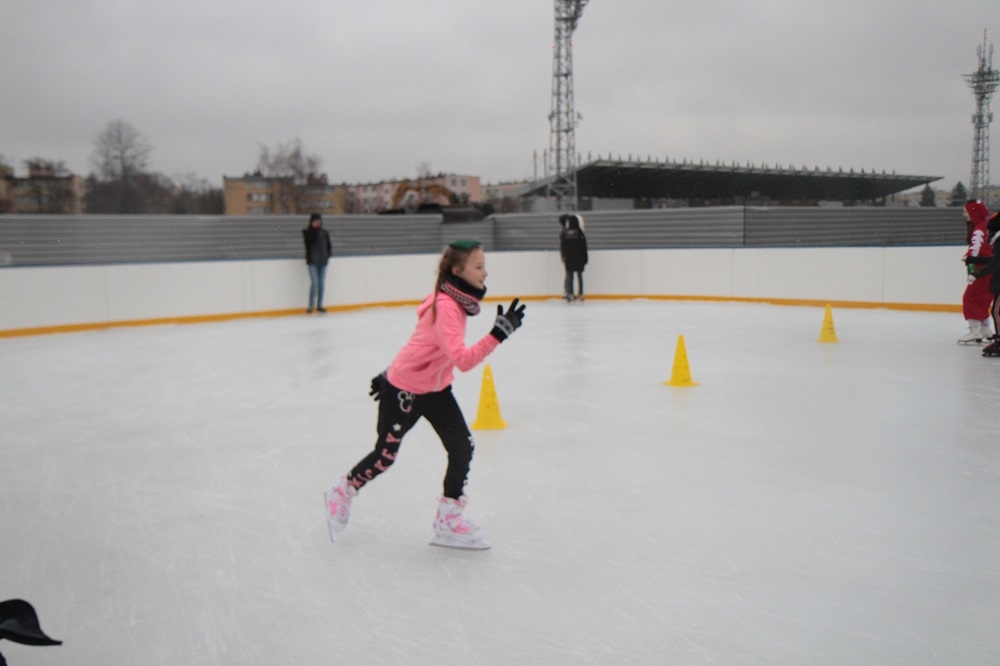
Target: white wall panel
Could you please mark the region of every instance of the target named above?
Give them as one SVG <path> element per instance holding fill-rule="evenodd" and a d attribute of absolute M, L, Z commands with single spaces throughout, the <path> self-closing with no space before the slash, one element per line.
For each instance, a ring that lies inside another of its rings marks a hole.
<path fill-rule="evenodd" d="M 691 249 L 593 251 L 584 277 L 587 296 L 607 295 L 705 297 L 856 302 L 868 305 L 915 304 L 945 309 L 958 307 L 965 284 L 960 248 L 953 246 L 918 247 Z M 0 269 L 0 331 L 75 325 L 296 310 L 306 308 L 309 283 L 307 269 L 302 260 L 260 260 L 95 266 L 11 267 Z M 434 284 L 438 257 L 431 254 L 342 257 L 331 262 L 327 277 L 326 306 L 420 301 Z M 553 251 L 492 252 L 487 255 L 489 297 L 557 297 L 562 293 L 563 269 L 558 253 Z"/>

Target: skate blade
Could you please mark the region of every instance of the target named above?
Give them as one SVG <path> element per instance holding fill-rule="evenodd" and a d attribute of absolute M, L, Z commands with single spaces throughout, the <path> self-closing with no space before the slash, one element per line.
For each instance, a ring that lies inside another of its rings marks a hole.
<path fill-rule="evenodd" d="M 471 550 L 485 550 L 490 549 L 491 545 L 487 542 L 482 540 L 471 541 L 461 540 L 446 536 L 435 535 L 428 545 L 447 548 Z"/>
<path fill-rule="evenodd" d="M 330 492 L 328 489 L 324 494 L 324 511 L 327 517 L 328 525 L 331 541 L 336 544 L 338 531 L 342 528 L 330 513 L 329 509 L 330 501 Z"/>

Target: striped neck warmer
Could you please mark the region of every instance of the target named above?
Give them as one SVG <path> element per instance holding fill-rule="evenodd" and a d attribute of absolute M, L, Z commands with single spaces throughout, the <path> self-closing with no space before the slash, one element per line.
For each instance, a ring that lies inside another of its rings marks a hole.
<path fill-rule="evenodd" d="M 465 310 L 471 316 L 477 315 L 480 311 L 480 307 L 479 303 L 485 295 L 486 289 L 479 289 L 471 285 L 463 279 L 448 272 L 439 290 L 455 299 Z"/>

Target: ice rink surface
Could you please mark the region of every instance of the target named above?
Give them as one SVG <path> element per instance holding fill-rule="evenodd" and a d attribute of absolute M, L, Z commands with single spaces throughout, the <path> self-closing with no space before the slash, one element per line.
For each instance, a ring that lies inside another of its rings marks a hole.
<path fill-rule="evenodd" d="M 443 448 L 424 422 L 405 439 L 396 465 L 358 496 L 349 528 L 331 545 L 323 512 L 322 491 L 373 446 L 376 408 L 367 395 L 369 379 L 387 365 L 416 322 L 413 307 L 209 324 L 120 329 L 0 340 L 0 599 L 21 597 L 35 604 L 44 630 L 65 645 L 33 648 L 0 641 L 10 665 L 611 664 L 1000 664 L 1000 361 L 954 343 L 966 328 L 959 314 L 833 309 L 839 344 L 818 343 L 824 309 L 732 303 L 556 300 L 529 303 L 524 327 L 489 357 L 506 430 L 477 431 L 467 513 L 486 529 L 493 550 L 471 553 L 427 546 L 445 464 Z M 454 388 L 470 423 L 476 416 L 483 366 L 458 377 Z M 683 335 L 695 388 L 669 387 L 678 335 Z M 489 331 L 494 304 L 469 323 L 469 342 Z"/>

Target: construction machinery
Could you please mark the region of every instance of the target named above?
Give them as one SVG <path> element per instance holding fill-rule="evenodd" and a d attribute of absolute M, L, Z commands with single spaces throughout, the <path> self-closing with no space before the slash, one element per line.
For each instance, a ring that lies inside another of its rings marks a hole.
<path fill-rule="evenodd" d="M 389 208 L 381 214 L 441 214 L 444 222 L 454 222 L 478 220 L 482 219 L 493 211 L 487 211 L 478 206 L 469 206 L 465 196 L 459 195 L 440 183 L 405 179 L 399 183 L 392 197 Z M 405 205 L 406 195 L 411 192 L 416 192 L 415 207 Z"/>

